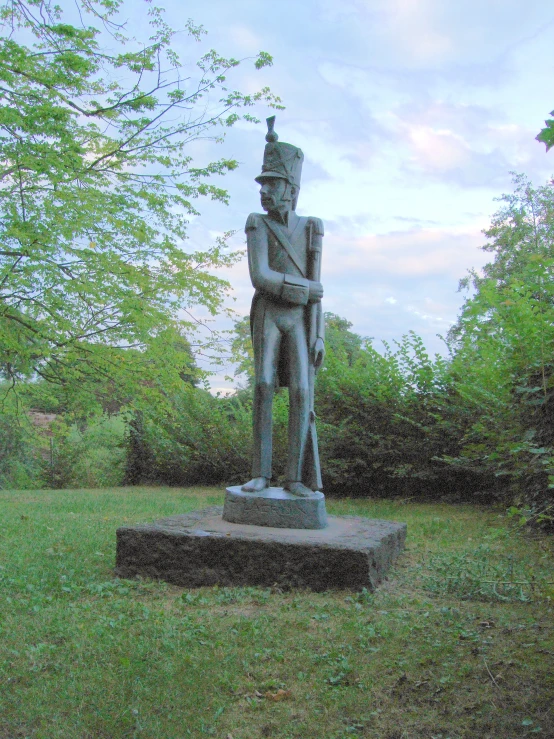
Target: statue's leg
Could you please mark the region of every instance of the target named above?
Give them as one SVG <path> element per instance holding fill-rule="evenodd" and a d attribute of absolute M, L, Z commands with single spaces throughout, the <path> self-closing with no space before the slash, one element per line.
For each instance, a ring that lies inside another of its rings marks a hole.
<path fill-rule="evenodd" d="M 289 419 L 288 457 L 286 475 L 287 482 L 286 488 L 298 495 L 305 496 L 312 492 L 302 484 L 302 471 L 308 436 L 310 399 L 309 388 L 309 361 L 305 323 L 302 316 L 301 320 L 296 321 L 288 336 L 289 358 L 289 398 L 290 402 Z"/>
<path fill-rule="evenodd" d="M 252 475 L 254 479 L 265 478 L 268 485 L 272 475 L 272 408 L 275 385 L 275 379 L 281 338 L 281 334 L 275 323 L 271 314 L 271 310 L 267 310 L 261 325 L 255 327 L 254 339 L 256 375 L 255 379 L 253 417 L 253 456 Z"/>

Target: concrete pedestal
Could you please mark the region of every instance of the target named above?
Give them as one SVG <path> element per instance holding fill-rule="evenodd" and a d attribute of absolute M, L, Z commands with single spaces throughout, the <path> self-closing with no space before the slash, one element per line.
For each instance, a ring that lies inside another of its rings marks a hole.
<path fill-rule="evenodd" d="M 154 523 L 118 528 L 117 535 L 116 576 L 128 578 L 138 575 L 162 580 L 185 587 L 208 586 L 277 586 L 283 588 L 309 588 L 315 591 L 324 591 L 329 589 L 372 590 L 381 582 L 391 564 L 404 547 L 406 524 L 353 517 L 329 517 L 326 529 L 296 529 L 237 524 L 223 520 L 221 506 L 158 520 Z"/>
<path fill-rule="evenodd" d="M 267 488 L 257 493 L 244 493 L 239 485 L 226 488 L 226 494 L 223 513 L 223 519 L 228 522 L 279 528 L 306 529 L 324 529 L 327 525 L 327 518 L 324 495 L 320 492 L 315 492 L 308 498 L 300 498 L 280 488 L 274 487 Z"/>

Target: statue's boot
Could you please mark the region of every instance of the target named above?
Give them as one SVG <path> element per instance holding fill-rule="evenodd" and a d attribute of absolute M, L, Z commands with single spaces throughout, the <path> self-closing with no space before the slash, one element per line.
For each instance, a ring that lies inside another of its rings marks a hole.
<path fill-rule="evenodd" d="M 241 490 L 245 492 L 260 492 L 269 486 L 269 481 L 264 477 L 256 477 L 241 487 Z"/>
<path fill-rule="evenodd" d="M 289 481 L 285 483 L 284 488 L 287 491 L 298 497 L 304 498 L 308 498 L 314 496 L 314 492 L 309 488 L 301 482 L 297 481 Z"/>

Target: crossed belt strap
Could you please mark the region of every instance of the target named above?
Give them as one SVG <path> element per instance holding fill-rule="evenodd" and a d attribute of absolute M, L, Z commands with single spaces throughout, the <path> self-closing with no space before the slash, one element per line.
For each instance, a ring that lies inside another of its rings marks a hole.
<path fill-rule="evenodd" d="M 299 263 L 299 257 L 295 249 L 279 224 L 273 221 L 271 221 L 265 216 L 262 217 L 267 227 L 275 237 L 286 252 L 288 256 L 298 270 L 301 276 L 306 279 L 307 277 Z"/>

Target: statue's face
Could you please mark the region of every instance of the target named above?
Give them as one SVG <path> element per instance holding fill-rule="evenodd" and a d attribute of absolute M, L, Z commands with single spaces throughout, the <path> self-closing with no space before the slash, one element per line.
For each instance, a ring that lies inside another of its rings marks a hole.
<path fill-rule="evenodd" d="M 286 180 L 278 177 L 272 177 L 263 180 L 260 189 L 260 195 L 262 208 L 267 212 L 274 211 L 278 211 L 290 208 L 291 199 L 288 190 L 288 184 Z"/>

